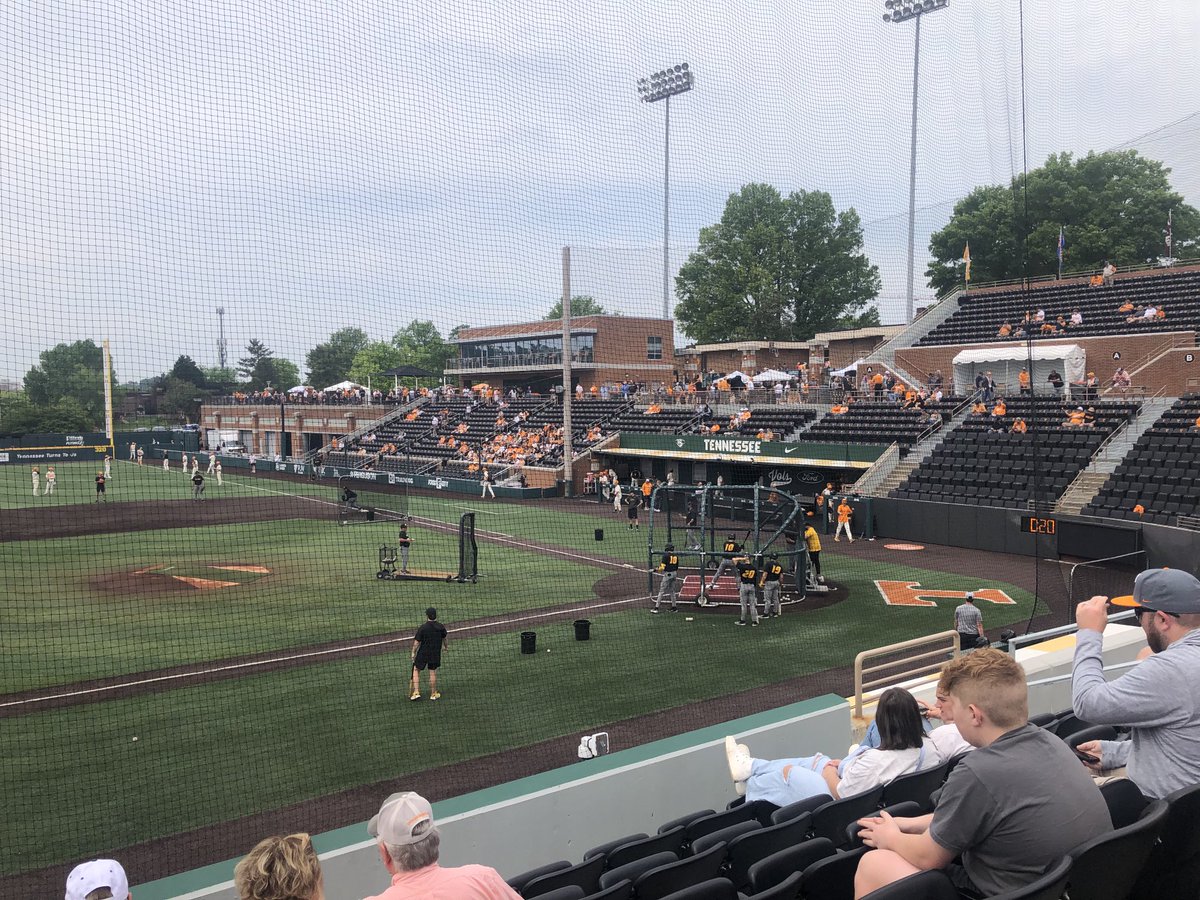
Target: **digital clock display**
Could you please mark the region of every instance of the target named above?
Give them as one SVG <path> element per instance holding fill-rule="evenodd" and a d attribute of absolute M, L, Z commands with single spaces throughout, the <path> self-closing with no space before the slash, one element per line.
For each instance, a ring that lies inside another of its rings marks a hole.
<path fill-rule="evenodd" d="M 1021 519 L 1021 531 L 1024 533 L 1052 535 L 1056 534 L 1057 527 L 1057 523 L 1055 519 L 1046 517 L 1030 516 L 1023 516 Z"/>

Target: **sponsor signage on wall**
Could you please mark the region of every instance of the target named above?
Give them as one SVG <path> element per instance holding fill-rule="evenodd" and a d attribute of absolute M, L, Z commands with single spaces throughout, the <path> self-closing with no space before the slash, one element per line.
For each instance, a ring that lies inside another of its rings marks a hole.
<path fill-rule="evenodd" d="M 884 452 L 887 446 L 828 443 L 790 443 L 766 441 L 744 436 L 660 435 L 621 433 L 619 447 L 613 452 L 647 456 L 683 456 L 691 458 L 753 463 L 836 467 L 867 468 Z"/>

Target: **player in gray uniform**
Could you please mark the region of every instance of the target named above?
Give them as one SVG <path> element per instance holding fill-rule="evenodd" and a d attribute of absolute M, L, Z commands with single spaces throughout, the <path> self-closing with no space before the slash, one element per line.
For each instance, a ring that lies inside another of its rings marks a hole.
<path fill-rule="evenodd" d="M 660 605 L 665 595 L 669 593 L 671 611 L 676 613 L 680 587 L 680 583 L 678 575 L 679 557 L 674 551 L 674 545 L 668 542 L 664 549 L 658 569 L 663 576 L 659 591 L 652 609 L 652 613 L 658 613 Z"/>
<path fill-rule="evenodd" d="M 710 590 L 714 587 L 719 577 L 728 569 L 736 568 L 736 560 L 742 549 L 742 545 L 738 543 L 732 534 L 728 534 L 722 549 L 723 557 L 709 585 Z"/>
<path fill-rule="evenodd" d="M 736 624 L 745 625 L 748 617 L 752 626 L 757 626 L 759 622 L 756 585 L 758 571 L 755 565 L 748 557 L 740 556 L 734 560 L 739 576 L 739 587 L 740 617 Z"/>
<path fill-rule="evenodd" d="M 777 554 L 771 554 L 768 563 L 762 567 L 762 572 L 760 585 L 763 589 L 764 614 L 767 618 L 780 616 L 782 612 L 781 605 L 781 590 L 783 567 L 779 564 Z"/>

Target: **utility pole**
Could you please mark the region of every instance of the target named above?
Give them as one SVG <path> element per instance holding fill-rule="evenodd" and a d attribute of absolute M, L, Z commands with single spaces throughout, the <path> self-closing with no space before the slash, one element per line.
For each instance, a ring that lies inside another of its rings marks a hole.
<path fill-rule="evenodd" d="M 218 316 L 219 324 L 219 331 L 217 344 L 218 352 L 218 364 L 221 369 L 226 368 L 227 362 L 227 348 L 224 325 L 225 307 L 217 307 L 216 312 Z"/>

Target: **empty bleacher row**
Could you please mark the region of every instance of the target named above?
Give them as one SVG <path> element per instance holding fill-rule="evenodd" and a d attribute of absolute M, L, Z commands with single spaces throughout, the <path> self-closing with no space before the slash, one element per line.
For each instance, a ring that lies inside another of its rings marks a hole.
<path fill-rule="evenodd" d="M 967 503 L 981 501 L 989 505 L 1011 508 L 1029 508 L 1031 500 L 1050 502 L 1062 495 L 1107 437 L 1135 416 L 1141 405 L 1133 400 L 1092 404 L 1094 423 L 1083 427 L 1066 425 L 1066 411 L 1060 402 L 1051 398 L 1015 398 L 1007 401 L 1007 416 L 998 417 L 987 414 L 970 417 L 948 434 L 929 456 L 890 496 L 906 499 Z M 1018 417 L 1026 422 L 1029 432 L 1013 434 L 1007 430 Z"/>
<path fill-rule="evenodd" d="M 1130 520 L 1142 520 L 1159 524 L 1175 524 L 1178 515 L 1196 515 L 1200 509 L 1200 429 L 1196 424 L 1200 414 L 1200 395 L 1190 395 L 1179 400 L 1143 433 L 1095 497 L 1082 509 L 1083 514 Z M 1139 505 L 1145 510 L 1140 513 L 1134 510 Z"/>
<path fill-rule="evenodd" d="M 903 409 L 896 402 L 880 401 L 862 401 L 851 403 L 845 413 L 828 413 L 800 436 L 801 441 L 825 441 L 872 444 L 889 444 L 896 442 L 906 447 L 916 443 L 924 433 L 947 419 L 963 398 L 944 398 L 939 402 L 927 402 L 924 409 Z"/>
<path fill-rule="evenodd" d="M 1031 329 L 1034 340 L 1058 340 L 1118 334 L 1135 334 L 1199 329 L 1200 325 L 1200 270 L 1117 278 L 1111 286 L 1096 286 L 1080 283 L 1035 288 L 1029 291 L 1015 290 L 963 295 L 954 314 L 916 342 L 918 346 L 981 343 L 1019 339 L 1012 336 L 1000 337 L 997 332 L 1006 321 L 1016 330 L 1028 311 L 1045 310 L 1046 322 L 1055 323 L 1060 314 L 1069 320 L 1073 311 L 1080 310 L 1084 323 L 1053 333 L 1043 333 L 1039 324 Z M 1151 305 L 1165 309 L 1165 317 L 1127 322 L 1139 309 Z M 1126 301 L 1134 306 L 1133 313 L 1117 311 Z"/>
<path fill-rule="evenodd" d="M 860 840 L 858 819 L 886 810 L 893 816 L 919 816 L 933 811 L 935 795 L 963 755 L 930 769 L 905 775 L 860 794 L 838 800 L 822 794 L 780 808 L 764 801 L 733 800 L 724 810 L 700 809 L 662 824 L 653 835 L 639 831 L 586 850 L 580 862 L 558 860 L 509 878 L 507 883 L 527 900 L 686 900 L 821 900 L 854 897 L 854 878 L 860 859 L 870 850 Z M 1112 898 L 1166 896 L 1191 882 L 1200 859 L 1200 785 L 1182 788 L 1161 801 L 1146 798 L 1130 780 L 1111 780 L 1098 788 L 1108 808 L 1112 830 L 1079 845 L 1032 883 L 1010 895 L 1015 898 Z M 872 900 L 951 900 L 960 897 L 945 874 L 936 870 L 921 873 L 864 896 Z M 1091 739 L 1122 739 L 1114 729 L 1081 722 L 1070 709 L 1030 720 L 1074 747 Z"/>

